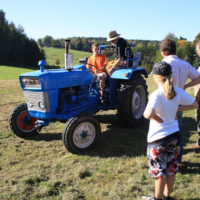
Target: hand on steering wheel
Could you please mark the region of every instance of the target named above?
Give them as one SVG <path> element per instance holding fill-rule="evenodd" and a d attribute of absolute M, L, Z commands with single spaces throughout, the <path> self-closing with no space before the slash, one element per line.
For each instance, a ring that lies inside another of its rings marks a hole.
<path fill-rule="evenodd" d="M 90 71 L 94 73 L 94 74 L 98 73 L 98 68 L 94 65 L 87 63 L 87 64 L 91 66 L 87 69 Z M 96 68 L 96 71 L 94 72 L 92 71 L 92 67 Z"/>

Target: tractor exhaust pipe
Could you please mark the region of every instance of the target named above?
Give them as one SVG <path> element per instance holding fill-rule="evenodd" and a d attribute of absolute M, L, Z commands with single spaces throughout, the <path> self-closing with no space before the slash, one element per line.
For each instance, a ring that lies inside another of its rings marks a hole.
<path fill-rule="evenodd" d="M 69 51 L 68 51 L 70 40 L 65 40 L 65 56 L 64 54 L 65 62 L 65 69 L 71 71 L 73 68 L 73 54 L 69 54 Z"/>

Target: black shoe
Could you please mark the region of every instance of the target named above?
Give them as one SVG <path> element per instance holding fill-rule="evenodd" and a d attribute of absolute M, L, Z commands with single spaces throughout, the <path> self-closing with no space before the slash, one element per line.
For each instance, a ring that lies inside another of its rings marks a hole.
<path fill-rule="evenodd" d="M 172 198 L 168 197 L 166 197 L 163 193 L 163 198 L 162 196 L 163 200 L 170 200 Z"/>
<path fill-rule="evenodd" d="M 100 96 L 100 99 L 101 103 L 105 103 L 106 102 L 106 98 L 103 94 L 103 96 Z"/>

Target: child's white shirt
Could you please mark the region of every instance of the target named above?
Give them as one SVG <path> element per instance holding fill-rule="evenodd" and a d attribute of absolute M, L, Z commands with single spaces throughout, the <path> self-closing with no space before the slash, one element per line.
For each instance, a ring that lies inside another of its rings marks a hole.
<path fill-rule="evenodd" d="M 156 112 L 156 113 L 163 121 L 162 123 L 158 123 L 153 120 L 150 120 L 150 124 L 149 128 L 148 137 L 147 141 L 150 142 L 161 139 L 175 132 L 179 131 L 178 120 L 175 120 L 176 115 L 178 108 L 179 105 L 189 105 L 193 104 L 194 100 L 189 94 L 182 89 L 175 86 L 174 85 L 174 89 L 176 93 L 176 95 L 173 99 L 169 100 L 165 97 L 163 88 L 161 87 L 160 87 L 150 95 L 147 107 L 154 108 Z"/>

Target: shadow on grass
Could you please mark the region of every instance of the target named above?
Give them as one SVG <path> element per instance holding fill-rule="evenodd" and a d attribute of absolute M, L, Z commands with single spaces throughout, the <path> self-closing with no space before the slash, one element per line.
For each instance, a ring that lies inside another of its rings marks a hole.
<path fill-rule="evenodd" d="M 200 172 L 200 163 L 184 162 L 183 162 L 179 164 L 178 169 L 179 167 L 179 172 L 182 174 L 199 174 Z"/>
<path fill-rule="evenodd" d="M 131 157 L 142 156 L 146 156 L 147 142 L 147 136 L 149 125 L 149 120 L 144 119 L 143 123 L 133 128 L 128 128 L 124 127 L 119 123 L 118 119 L 115 114 L 110 114 L 108 115 L 98 115 L 94 116 L 98 119 L 98 121 L 106 126 L 106 131 L 102 131 L 101 138 L 98 144 L 95 148 L 85 152 L 81 153 L 81 155 L 97 156 L 102 157 L 121 157 L 126 156 Z M 188 143 L 191 135 L 191 131 L 196 130 L 196 125 L 193 118 L 185 117 L 183 120 L 183 127 L 184 143 Z M 36 136 L 27 138 L 25 140 L 45 141 L 62 140 L 62 133 L 43 133 Z M 185 155 L 189 151 L 195 151 L 192 149 L 183 150 Z M 199 153 L 200 149 L 194 149 Z"/>
<path fill-rule="evenodd" d="M 100 122 L 98 123 L 111 124 L 117 124 L 115 123 L 119 124 L 119 121 L 117 116 L 115 115 L 117 114 L 110 114 L 108 115 L 95 115 L 95 118 L 98 118 L 96 119 Z"/>
<path fill-rule="evenodd" d="M 198 198 L 192 199 L 194 198 L 184 199 L 186 198 L 182 199 L 178 198 L 179 199 L 171 197 L 170 196 L 170 200 L 200 200 L 200 198 Z"/>
<path fill-rule="evenodd" d="M 24 138 L 26 140 L 42 141 L 44 141 L 48 142 L 58 140 L 62 140 L 62 133 L 39 133 L 38 135 Z"/>
<path fill-rule="evenodd" d="M 143 123 L 133 128 L 127 128 L 120 124 L 116 115 L 108 115 L 104 116 L 102 115 L 98 115 L 96 116 L 100 123 L 108 124 L 106 128 L 107 130 L 102 132 L 101 138 L 99 143 L 95 149 L 91 150 L 83 153 L 90 156 L 109 157 L 124 157 L 122 156 L 134 157 L 143 155 L 146 156 L 147 140 L 147 134 L 148 130 L 149 122 L 148 120 L 144 120 Z"/>
<path fill-rule="evenodd" d="M 187 143 L 193 143 L 195 142 L 191 142 L 190 139 L 190 138 L 193 133 L 190 132 L 197 131 L 197 125 L 194 119 L 189 117 L 183 117 L 182 124 L 183 140 L 183 145 L 185 145 Z M 196 132 L 195 134 L 197 134 Z"/>
<path fill-rule="evenodd" d="M 142 155 L 146 156 L 147 140 L 148 125 L 149 123 L 147 119 L 141 124 L 133 128 L 127 128 L 120 125 L 118 119 L 115 114 L 111 115 L 97 115 L 96 117 L 100 123 L 102 123 L 105 128 L 106 125 L 105 131 L 102 131 L 101 138 L 97 146 L 92 149 L 82 153 L 79 153 L 79 155 L 85 155 L 103 157 L 119 157 L 126 156 L 133 157 Z M 62 140 L 62 133 L 39 133 L 38 135 L 26 138 L 24 138 L 25 140 L 44 141 L 50 142 L 56 140 Z"/>
<path fill-rule="evenodd" d="M 196 147 L 198 148 L 189 149 L 185 149 L 183 150 L 183 154 L 186 154 L 191 152 L 198 153 L 196 154 L 200 153 L 200 148 Z M 192 142 L 195 143 L 197 142 Z"/>

